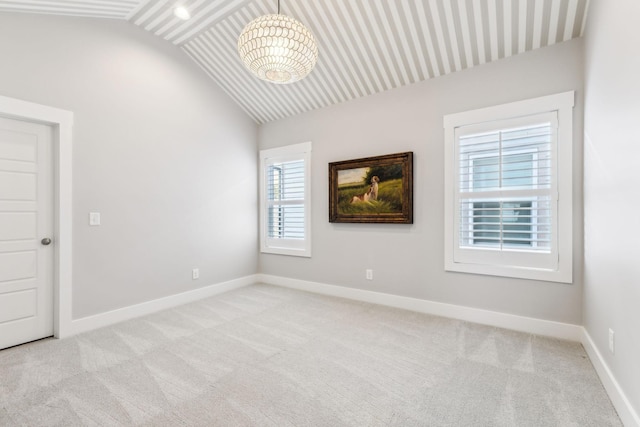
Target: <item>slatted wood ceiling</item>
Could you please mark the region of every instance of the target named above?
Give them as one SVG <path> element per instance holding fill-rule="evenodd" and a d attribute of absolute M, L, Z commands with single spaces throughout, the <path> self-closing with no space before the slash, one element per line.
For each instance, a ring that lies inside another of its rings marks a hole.
<path fill-rule="evenodd" d="M 180 2 L 190 10 L 192 18 L 186 22 L 175 18 L 172 13 L 177 0 L 0 0 L 0 11 L 26 12 L 123 19 L 179 46 L 257 122 L 262 123 L 436 77 L 582 36 L 589 0 L 281 0 L 281 12 L 305 23 L 314 34 L 318 42 L 320 55 L 317 66 L 306 79 L 291 85 L 273 85 L 254 78 L 244 69 L 236 50 L 238 36 L 247 23 L 260 15 L 276 12 L 276 0 L 184 0 Z"/>

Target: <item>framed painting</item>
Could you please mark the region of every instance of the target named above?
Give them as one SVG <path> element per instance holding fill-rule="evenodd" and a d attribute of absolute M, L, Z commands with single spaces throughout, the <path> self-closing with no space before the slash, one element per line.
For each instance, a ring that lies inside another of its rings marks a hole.
<path fill-rule="evenodd" d="M 390 223 L 413 224 L 413 152 L 402 153 L 329 163 L 329 221 L 336 223 Z"/>

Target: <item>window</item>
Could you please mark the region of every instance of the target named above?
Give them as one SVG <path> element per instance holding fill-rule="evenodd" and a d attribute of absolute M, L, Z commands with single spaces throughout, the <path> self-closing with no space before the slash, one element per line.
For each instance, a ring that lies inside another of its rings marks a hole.
<path fill-rule="evenodd" d="M 445 269 L 455 271 L 564 282 L 572 282 L 572 173 L 571 169 L 573 92 L 445 116 L 446 161 L 445 198 Z"/>
<path fill-rule="evenodd" d="M 494 130 L 488 131 L 472 126 L 457 129 L 457 144 L 459 188 L 458 195 L 460 222 L 460 246 L 468 248 L 521 249 L 550 253 L 551 199 L 551 150 L 556 120 L 554 114 L 543 114 L 524 119 L 508 120 L 490 124 Z"/>
<path fill-rule="evenodd" d="M 261 211 L 260 223 L 261 243 L 261 251 L 268 253 L 311 257 L 309 216 L 310 212 L 310 164 L 311 142 L 260 151 L 260 189 Z"/>

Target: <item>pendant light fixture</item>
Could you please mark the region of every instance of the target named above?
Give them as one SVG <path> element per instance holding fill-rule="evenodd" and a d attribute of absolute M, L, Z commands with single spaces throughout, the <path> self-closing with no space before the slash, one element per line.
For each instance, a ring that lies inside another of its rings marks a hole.
<path fill-rule="evenodd" d="M 280 14 L 280 0 L 278 0 L 278 14 L 263 15 L 247 24 L 238 39 L 238 52 L 245 66 L 260 79 L 275 83 L 282 84 L 295 82 L 305 77 L 314 67 L 318 57 L 318 51 L 315 39 L 309 30 L 300 22 L 290 17 Z"/>

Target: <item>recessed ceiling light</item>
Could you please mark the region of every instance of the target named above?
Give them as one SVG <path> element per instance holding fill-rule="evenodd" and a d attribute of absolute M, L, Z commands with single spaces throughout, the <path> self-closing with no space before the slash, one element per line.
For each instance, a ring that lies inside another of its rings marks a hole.
<path fill-rule="evenodd" d="M 187 20 L 191 17 L 190 13 L 187 8 L 181 5 L 177 5 L 174 9 L 174 15 L 178 18 L 183 20 Z"/>

